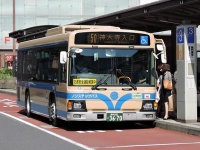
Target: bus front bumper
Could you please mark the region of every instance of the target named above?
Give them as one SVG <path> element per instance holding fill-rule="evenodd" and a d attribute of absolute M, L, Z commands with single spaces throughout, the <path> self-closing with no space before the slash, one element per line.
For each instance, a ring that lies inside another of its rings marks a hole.
<path fill-rule="evenodd" d="M 69 121 L 152 121 L 156 119 L 156 113 L 152 111 L 150 112 L 69 112 L 68 111 L 66 120 Z M 108 116 L 115 115 L 117 115 L 114 117 L 118 117 L 118 115 L 119 115 L 123 116 L 118 120 L 110 120 Z"/>

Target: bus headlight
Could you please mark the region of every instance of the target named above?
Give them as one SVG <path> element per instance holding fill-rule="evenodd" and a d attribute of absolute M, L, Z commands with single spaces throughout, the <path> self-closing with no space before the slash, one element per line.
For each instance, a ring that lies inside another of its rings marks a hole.
<path fill-rule="evenodd" d="M 146 103 L 143 105 L 143 109 L 146 110 L 152 110 L 153 108 L 153 107 L 152 103 L 148 102 L 150 103 Z"/>
<path fill-rule="evenodd" d="M 157 108 L 155 104 L 156 104 L 155 101 L 156 100 L 143 100 L 142 103 L 141 110 L 139 111 L 153 111 L 157 110 Z"/>
<path fill-rule="evenodd" d="M 79 102 L 77 103 L 73 103 L 73 108 L 76 109 L 81 109 L 82 108 L 82 104 Z"/>
<path fill-rule="evenodd" d="M 67 107 L 68 111 L 88 111 L 86 109 L 86 105 L 85 100 L 69 100 L 67 104 Z"/>

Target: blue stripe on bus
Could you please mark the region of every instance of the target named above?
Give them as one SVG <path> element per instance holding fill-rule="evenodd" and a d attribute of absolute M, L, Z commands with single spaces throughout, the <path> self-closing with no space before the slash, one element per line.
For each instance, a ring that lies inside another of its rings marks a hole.
<path fill-rule="evenodd" d="M 30 82 L 18 82 L 18 86 L 24 86 L 30 88 L 30 87 L 33 88 L 45 90 L 50 90 L 53 91 L 51 90 L 55 91 L 56 87 L 55 89 L 55 84 L 46 84 L 42 83 Z"/>
<path fill-rule="evenodd" d="M 98 99 L 102 99 L 106 97 L 107 98 L 110 100 L 106 95 L 99 93 L 72 93 L 60 92 L 56 92 L 56 96 L 61 98 L 70 99 L 74 99 L 83 100 L 87 99 L 88 100 L 93 99 L 91 100 Z M 141 93 L 142 97 L 141 99 L 143 100 L 150 99 L 155 99 L 155 93 Z M 129 93 L 121 97 L 124 97 L 126 99 L 133 99 L 132 97 L 133 93 Z M 148 98 L 145 96 L 148 95 Z"/>
<path fill-rule="evenodd" d="M 25 109 L 25 101 L 19 100 L 17 100 L 17 104 L 20 106 L 24 107 Z"/>
<path fill-rule="evenodd" d="M 54 92 L 55 88 L 55 85 L 53 84 L 42 84 L 38 83 L 30 82 L 29 87 L 34 88 L 46 90 L 53 90 Z"/>
<path fill-rule="evenodd" d="M 114 107 L 112 102 L 106 95 L 98 93 L 68 93 L 60 92 L 56 92 L 56 96 L 60 98 L 68 99 L 73 100 L 95 100 L 95 99 L 97 100 L 101 100 L 107 105 L 109 110 L 114 110 Z"/>
<path fill-rule="evenodd" d="M 66 118 L 67 116 L 67 111 L 65 111 L 57 109 L 57 116 L 60 117 Z"/>
<path fill-rule="evenodd" d="M 41 113 L 45 115 L 49 116 L 48 109 L 48 107 L 41 105 L 33 103 L 31 103 L 31 110 L 34 111 Z M 60 117 L 66 118 L 67 114 L 67 112 L 62 110 L 57 109 L 57 116 Z M 25 108 L 25 101 L 17 100 L 17 104 Z"/>
<path fill-rule="evenodd" d="M 48 107 L 46 106 L 41 105 L 33 103 L 31 103 L 31 110 L 39 112 L 43 114 L 48 115 L 49 114 L 48 111 Z"/>
<path fill-rule="evenodd" d="M 60 92 L 56 92 L 58 97 L 72 100 L 99 100 L 103 101 L 107 106 L 109 111 L 110 110 L 120 110 L 124 102 L 128 101 L 129 100 L 133 100 L 132 93 L 127 93 L 129 94 L 124 95 L 120 98 L 119 99 L 114 107 L 112 100 L 113 101 L 115 101 L 110 99 L 110 98 L 103 94 L 97 93 L 68 93 Z M 155 99 L 155 93 L 142 93 L 142 100 L 150 100 Z M 144 97 L 148 96 L 148 98 L 146 98 Z M 137 100 L 139 99 L 134 99 Z"/>
<path fill-rule="evenodd" d="M 42 48 L 50 46 L 64 45 L 66 44 L 67 46 L 68 42 L 69 41 L 63 41 L 61 42 L 54 43 L 46 44 L 45 44 L 34 46 L 23 48 L 18 49 L 21 50 L 28 50 L 32 49 L 41 48 L 42 46 Z"/>
<path fill-rule="evenodd" d="M 118 99 L 118 101 L 114 107 L 114 105 L 112 101 L 116 101 L 103 94 L 99 93 L 72 93 L 60 92 L 56 92 L 55 85 L 51 84 L 45 84 L 39 83 L 29 82 L 28 88 L 29 87 L 40 89 L 51 90 L 55 91 L 56 97 L 72 100 L 100 100 L 104 102 L 107 106 L 109 111 L 110 110 L 120 110 L 123 104 L 124 103 L 129 100 L 139 100 L 133 98 L 133 93 L 129 93 L 125 95 Z M 141 93 L 141 99 L 144 100 L 154 100 L 155 98 L 155 93 Z"/>

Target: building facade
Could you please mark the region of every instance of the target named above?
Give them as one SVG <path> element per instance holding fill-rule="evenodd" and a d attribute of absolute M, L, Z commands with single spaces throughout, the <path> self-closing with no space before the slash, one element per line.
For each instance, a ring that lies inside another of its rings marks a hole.
<path fill-rule="evenodd" d="M 4 67 L 8 67 L 12 64 L 14 51 L 13 48 L 15 49 L 13 45 L 16 45 L 16 50 L 18 46 L 18 43 L 13 44 L 13 39 L 9 37 L 9 33 L 14 30 L 18 30 L 35 26 L 44 25 L 64 25 L 95 17 L 106 14 L 136 6 L 156 1 L 158 0 L 0 0 L 0 68 Z"/>

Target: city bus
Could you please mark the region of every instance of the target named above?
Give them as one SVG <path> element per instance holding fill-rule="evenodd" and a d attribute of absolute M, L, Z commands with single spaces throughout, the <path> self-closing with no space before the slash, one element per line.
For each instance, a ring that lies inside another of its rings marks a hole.
<path fill-rule="evenodd" d="M 141 31 L 123 29 L 114 26 L 78 25 L 67 25 L 63 26 L 46 26 L 44 27 L 40 26 L 16 31 L 9 34 L 9 37 L 16 38 L 19 44 L 17 52 L 17 104 L 25 108 L 27 116 L 30 117 L 32 112 L 49 118 L 53 126 L 57 126 L 59 118 L 68 122 L 73 121 L 103 121 L 112 122 L 135 121 L 141 121 L 149 123 L 153 123 L 156 118 L 157 103 L 155 101 L 156 85 L 155 87 L 156 77 L 155 67 L 158 57 L 162 63 L 166 63 L 166 50 L 165 45 L 162 39 L 156 39 L 152 33 Z"/>

